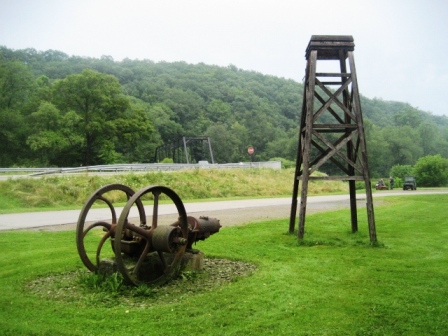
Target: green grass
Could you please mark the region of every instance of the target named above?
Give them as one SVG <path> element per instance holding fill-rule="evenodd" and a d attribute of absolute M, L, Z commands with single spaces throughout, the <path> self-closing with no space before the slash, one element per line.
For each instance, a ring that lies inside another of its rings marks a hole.
<path fill-rule="evenodd" d="M 258 266 L 251 275 L 213 289 L 177 297 L 176 291 L 156 305 L 148 305 L 154 298 L 150 295 L 141 295 L 131 306 L 125 296 L 119 294 L 107 296 L 89 290 L 75 300 L 66 300 L 48 293 L 37 295 L 30 290 L 30 283 L 44 281 L 49 275 L 66 274 L 84 269 L 76 252 L 74 232 L 0 232 L 0 244 L 2 251 L 0 262 L 0 334 L 5 335 L 448 335 L 448 212 L 447 207 L 448 195 L 388 197 L 384 204 L 375 208 L 376 223 L 379 247 L 371 247 L 369 239 L 365 209 L 359 209 L 359 233 L 350 233 L 349 210 L 309 215 L 306 219 L 304 244 L 298 244 L 296 235 L 287 234 L 288 220 L 277 220 L 221 229 L 222 231 L 196 246 L 208 256 L 243 261 Z"/>
<path fill-rule="evenodd" d="M 135 192 L 149 185 L 161 185 L 171 188 L 180 196 L 183 201 L 219 199 L 235 199 L 261 197 L 291 197 L 294 169 L 230 169 L 226 170 L 208 169 L 194 169 L 185 171 L 136 173 L 109 175 L 69 175 L 57 177 L 43 177 L 39 179 L 25 178 L 0 181 L 0 213 L 77 209 L 81 208 L 89 196 L 97 189 L 108 184 L 119 183 L 131 187 Z M 339 181 L 311 181 L 309 188 L 309 194 L 334 193 L 347 192 L 348 188 L 346 183 Z M 114 202 L 116 204 L 120 202 L 125 203 L 126 199 L 122 193 Z"/>

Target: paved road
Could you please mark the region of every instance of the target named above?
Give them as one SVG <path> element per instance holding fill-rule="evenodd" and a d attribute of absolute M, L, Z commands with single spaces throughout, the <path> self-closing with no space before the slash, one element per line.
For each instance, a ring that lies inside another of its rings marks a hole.
<path fill-rule="evenodd" d="M 188 215 L 197 217 L 206 215 L 220 219 L 223 226 L 239 224 L 252 221 L 276 218 L 288 218 L 290 213 L 291 197 L 285 198 L 255 199 L 251 200 L 221 201 L 193 203 L 184 203 Z M 55 227 L 62 226 L 66 229 L 74 228 L 81 210 L 40 212 L 9 214 L 0 214 L 0 230 L 10 230 Z M 307 208 L 307 213 L 330 210 L 340 208 L 349 207 L 349 194 L 345 195 L 319 196 L 308 197 Z M 385 196 L 448 193 L 448 190 L 399 191 L 382 191 L 373 193 L 374 199 Z M 110 216 L 110 209 L 90 209 L 88 221 L 108 220 Z M 159 216 L 174 217 L 178 214 L 174 204 L 161 204 L 159 208 Z M 365 205 L 365 194 L 358 194 L 357 196 L 360 206 Z M 153 207 L 149 206 L 144 208 L 147 215 L 151 215 Z M 137 212 L 132 209 L 129 218 L 139 217 Z M 122 208 L 117 208 L 117 217 L 121 212 Z"/>

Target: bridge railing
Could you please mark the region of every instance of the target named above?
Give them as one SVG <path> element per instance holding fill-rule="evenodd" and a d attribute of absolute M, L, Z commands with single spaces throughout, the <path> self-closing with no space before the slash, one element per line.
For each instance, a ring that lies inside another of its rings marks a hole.
<path fill-rule="evenodd" d="M 87 173 L 89 172 L 98 173 L 139 172 L 162 171 L 173 171 L 191 169 L 237 169 L 262 168 L 281 169 L 281 161 L 253 162 L 246 162 L 219 164 L 212 164 L 201 161 L 201 162 L 194 164 L 171 163 L 173 164 L 159 163 L 131 164 L 97 165 L 95 166 L 87 166 L 60 168 L 0 168 L 0 173 L 17 174 L 22 174 L 25 176 L 35 176 L 57 174 Z"/>

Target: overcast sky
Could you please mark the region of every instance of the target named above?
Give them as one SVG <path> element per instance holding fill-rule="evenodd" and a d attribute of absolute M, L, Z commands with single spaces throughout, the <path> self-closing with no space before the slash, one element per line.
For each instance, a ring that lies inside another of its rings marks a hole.
<path fill-rule="evenodd" d="M 229 0 L 0 0 L 0 44 L 11 49 L 33 48 L 39 51 L 53 49 L 72 55 L 98 58 L 104 55 L 112 56 L 118 62 L 124 58 L 171 62 L 178 61 L 224 66 L 231 64 L 241 69 L 302 81 L 306 62 L 304 54 L 311 35 L 353 35 L 355 42 L 355 59 L 360 93 L 366 97 L 405 102 L 436 115 L 448 115 L 448 108 L 445 103 L 448 92 L 448 63 L 446 58 L 448 45 L 448 0 Z"/>

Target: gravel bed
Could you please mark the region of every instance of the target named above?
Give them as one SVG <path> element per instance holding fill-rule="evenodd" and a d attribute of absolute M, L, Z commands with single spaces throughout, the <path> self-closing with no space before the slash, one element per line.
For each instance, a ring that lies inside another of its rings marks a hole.
<path fill-rule="evenodd" d="M 216 259 L 204 258 L 204 269 L 200 271 L 182 273 L 179 277 L 160 287 L 142 286 L 138 287 L 121 285 L 116 291 L 109 290 L 106 283 L 104 287 L 87 285 L 82 279 L 93 275 L 86 270 L 71 272 L 40 277 L 27 284 L 27 289 L 32 293 L 44 299 L 60 301 L 70 304 L 85 305 L 94 305 L 100 307 L 113 307 L 118 305 L 128 307 L 146 308 L 154 306 L 179 302 L 190 296 L 207 292 L 235 281 L 243 277 L 248 276 L 256 270 L 256 265 L 243 262 L 224 259 Z"/>

